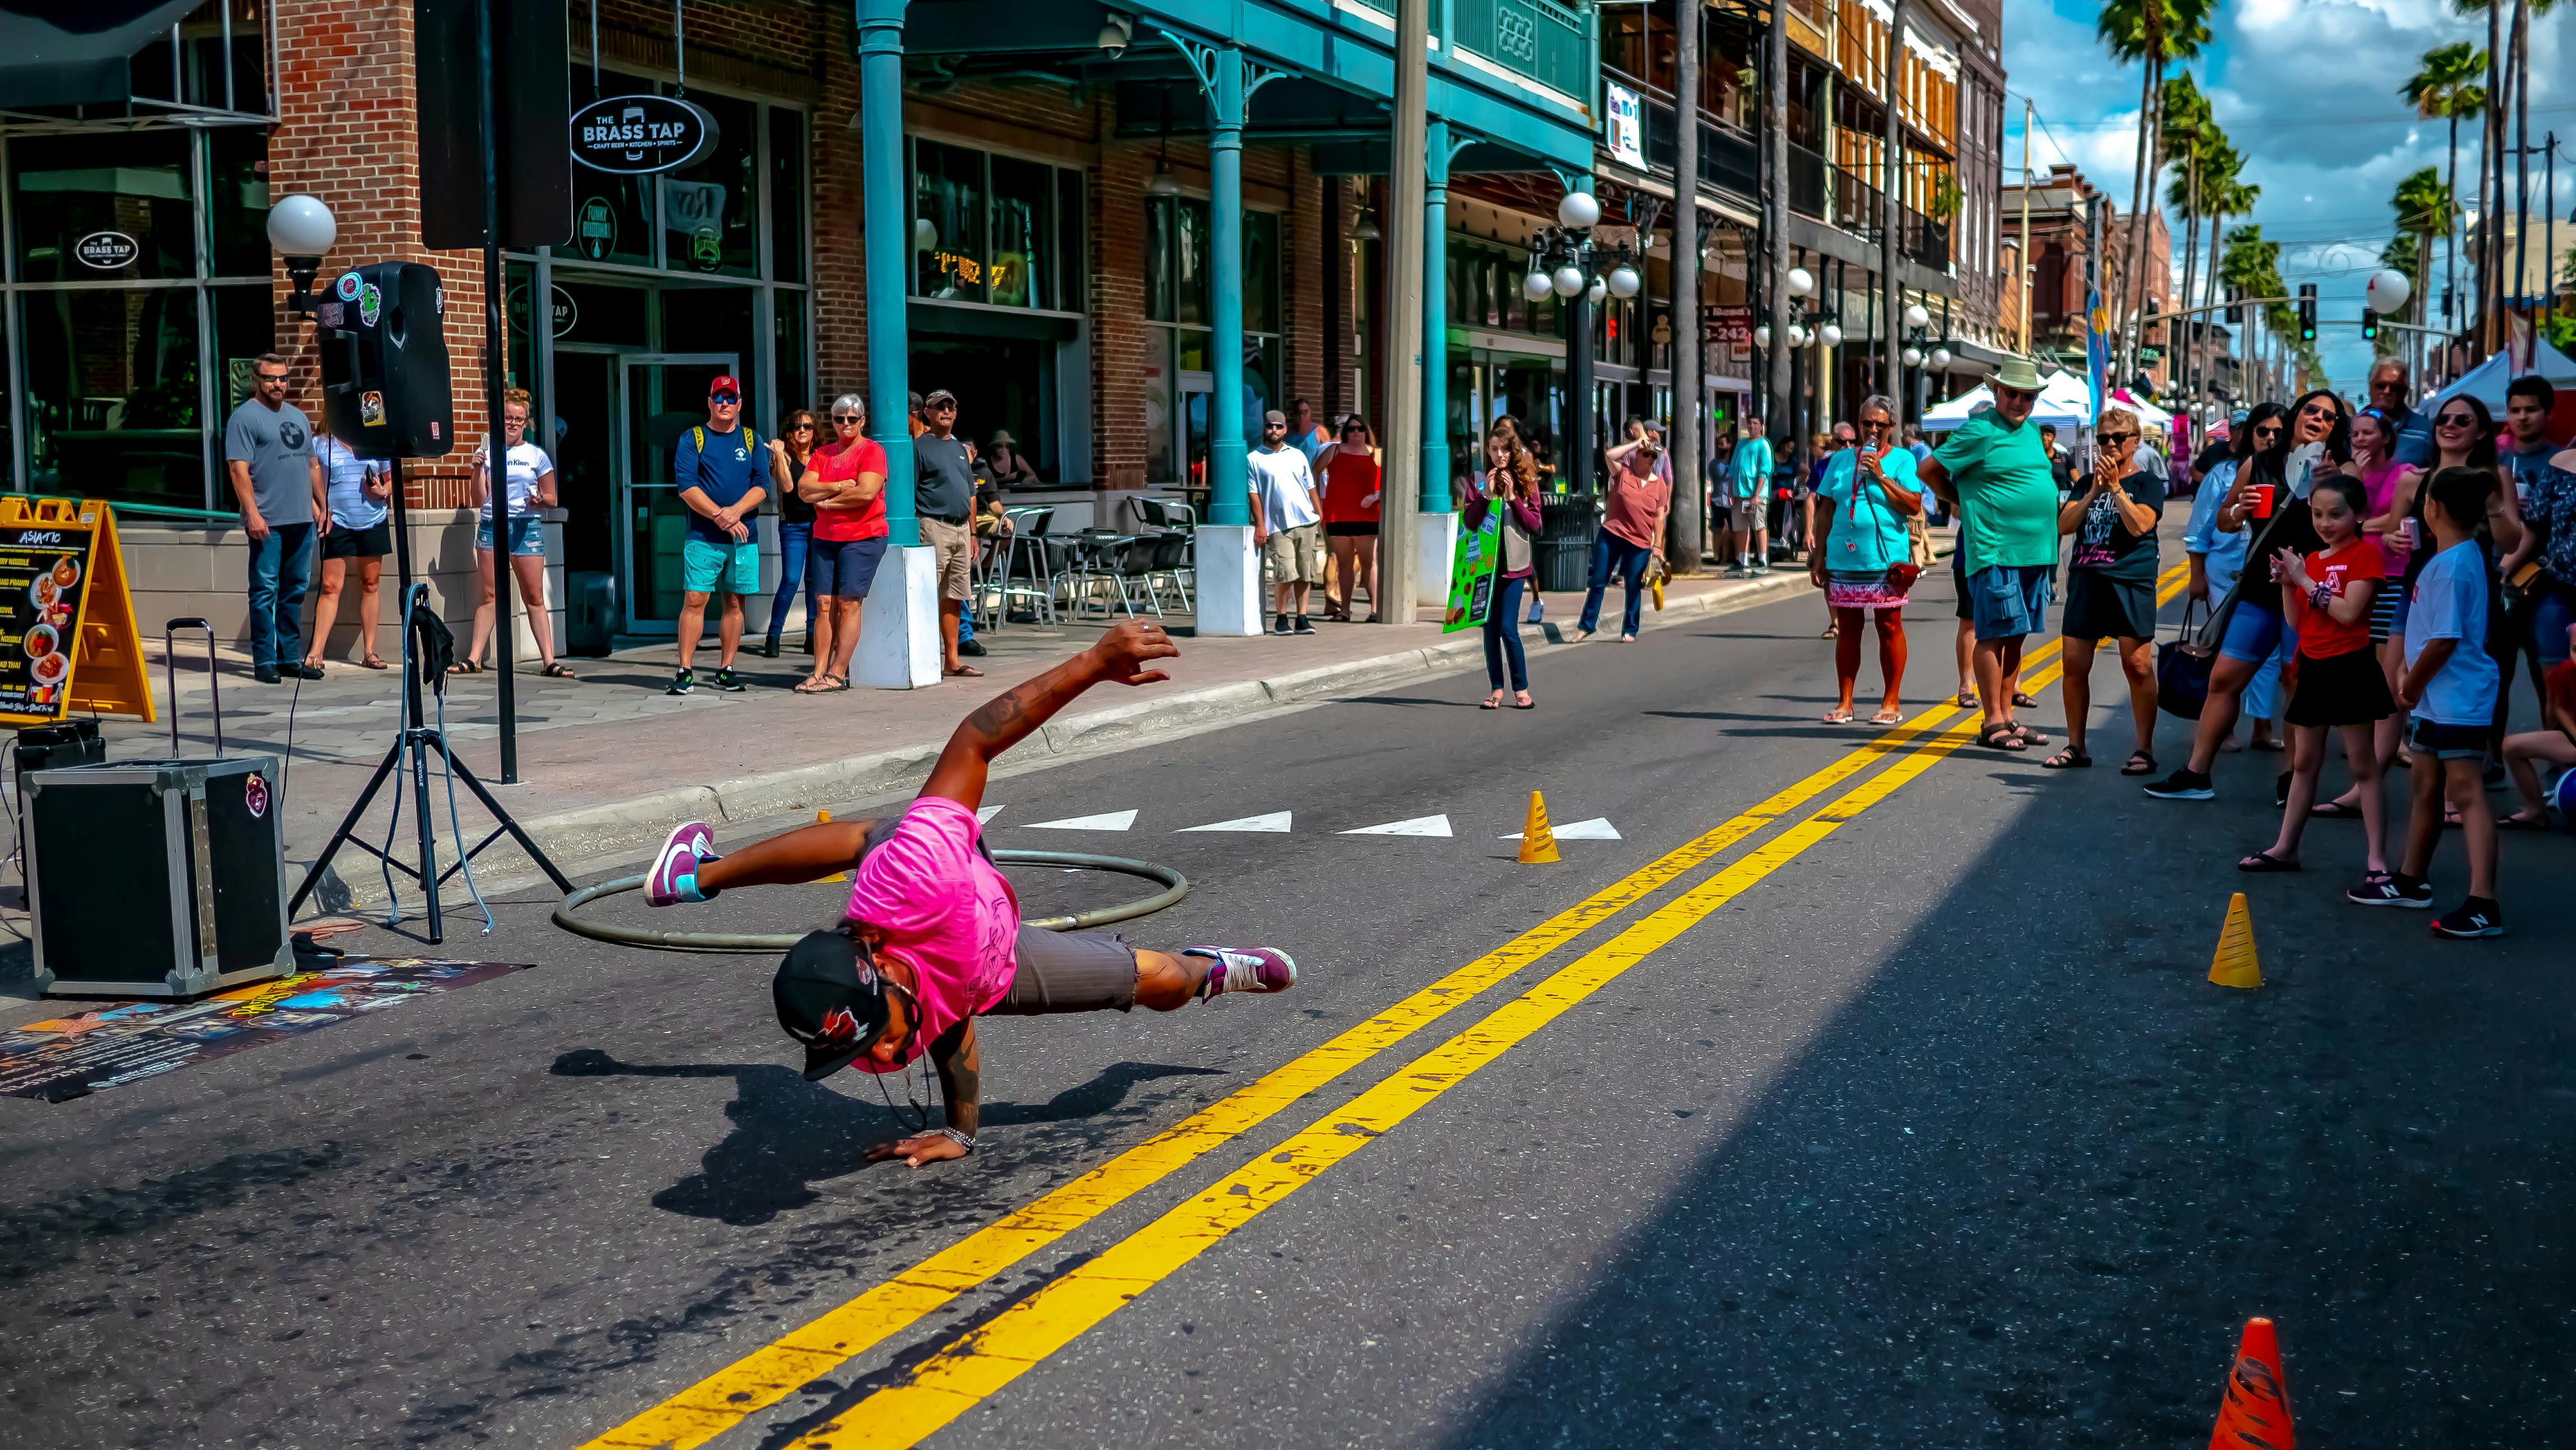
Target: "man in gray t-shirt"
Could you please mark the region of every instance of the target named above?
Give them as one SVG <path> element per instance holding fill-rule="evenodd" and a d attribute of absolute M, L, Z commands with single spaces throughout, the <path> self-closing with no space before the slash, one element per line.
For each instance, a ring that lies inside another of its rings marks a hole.
<path fill-rule="evenodd" d="M 315 640 L 311 656 L 303 648 L 301 618 L 317 528 L 328 529 L 324 472 L 311 447 L 311 421 L 287 400 L 289 364 L 285 357 L 269 352 L 254 363 L 254 392 L 229 415 L 224 434 L 226 473 L 249 538 L 249 630 L 255 677 L 272 684 L 291 674 L 310 679 L 322 677 L 318 656 L 326 641 Z"/>

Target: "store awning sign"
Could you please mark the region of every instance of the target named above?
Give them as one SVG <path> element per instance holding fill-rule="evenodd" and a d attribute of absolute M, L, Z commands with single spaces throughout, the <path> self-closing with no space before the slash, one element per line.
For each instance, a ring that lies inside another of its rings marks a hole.
<path fill-rule="evenodd" d="M 132 265 L 140 254 L 140 246 L 134 237 L 118 231 L 103 230 L 80 237 L 74 245 L 74 254 L 83 265 L 100 270 L 118 270 Z"/>
<path fill-rule="evenodd" d="M 1641 171 L 1646 168 L 1640 97 L 1636 91 L 1613 82 L 1606 82 L 1607 143 L 1613 160 Z"/>
<path fill-rule="evenodd" d="M 690 101 L 647 94 L 604 98 L 576 109 L 569 121 L 570 150 L 575 162 L 595 170 L 616 174 L 646 175 L 689 166 L 714 149 L 721 131 L 713 115 Z"/>

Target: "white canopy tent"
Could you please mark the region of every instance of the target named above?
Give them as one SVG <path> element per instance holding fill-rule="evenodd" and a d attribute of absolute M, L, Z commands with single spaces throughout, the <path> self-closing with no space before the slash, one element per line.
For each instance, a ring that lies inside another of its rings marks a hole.
<path fill-rule="evenodd" d="M 2493 354 L 2419 407 L 2429 417 L 2445 400 L 2464 393 L 2479 400 L 2501 424 L 2506 410 L 2507 388 L 2514 379 L 2535 373 L 2550 382 L 2558 394 L 2549 425 L 2552 435 L 2563 437 L 2576 430 L 2576 362 L 2544 339 L 2533 338 L 2531 366 L 2519 367 L 2509 353 Z"/>
<path fill-rule="evenodd" d="M 2068 429 L 2088 426 L 2093 418 L 2089 390 L 2083 379 L 2060 371 L 2045 379 L 2042 391 L 2031 416 L 2031 422 Z M 1960 427 L 1974 412 L 1993 403 L 1991 388 L 1983 383 L 1970 392 L 1926 410 L 1919 424 L 1925 432 L 1947 432 Z"/>
<path fill-rule="evenodd" d="M 2137 415 L 2143 427 L 2160 431 L 2168 430 L 2173 420 L 2173 415 L 2137 397 L 2127 389 L 2113 391 L 2108 400 L 2112 405 L 2126 408 Z"/>

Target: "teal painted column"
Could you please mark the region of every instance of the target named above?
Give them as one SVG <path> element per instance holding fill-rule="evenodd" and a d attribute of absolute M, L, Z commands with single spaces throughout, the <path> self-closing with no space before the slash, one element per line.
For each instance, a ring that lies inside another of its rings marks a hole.
<path fill-rule="evenodd" d="M 1245 424 L 1243 409 L 1243 241 L 1241 184 L 1241 135 L 1246 109 L 1246 66 L 1240 50 L 1227 46 L 1214 49 L 1206 89 L 1211 108 L 1210 167 L 1212 374 L 1209 450 L 1210 524 L 1221 526 L 1249 525 Z"/>
<path fill-rule="evenodd" d="M 902 114 L 902 42 L 907 0 L 856 0 L 862 101 L 863 214 L 870 435 L 883 448 L 889 463 L 884 497 L 891 549 L 919 545 L 912 436 L 909 428 L 908 297 L 912 252 Z"/>
<path fill-rule="evenodd" d="M 1448 513 L 1450 464 L 1447 430 L 1447 358 L 1445 292 L 1445 198 L 1452 150 L 1448 123 L 1435 114 L 1426 118 L 1423 299 L 1421 468 L 1418 488 L 1422 514 Z"/>

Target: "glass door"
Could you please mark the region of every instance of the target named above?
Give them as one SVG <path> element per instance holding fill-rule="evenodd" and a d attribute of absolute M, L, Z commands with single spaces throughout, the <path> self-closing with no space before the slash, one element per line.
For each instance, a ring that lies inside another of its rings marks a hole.
<path fill-rule="evenodd" d="M 683 592 L 682 550 L 690 510 L 679 500 L 672 470 L 673 446 L 686 431 L 705 424 L 709 384 L 718 376 L 740 377 L 737 354 L 633 354 L 619 357 L 619 466 L 623 501 L 618 546 L 626 632 L 642 635 L 673 634 Z"/>

